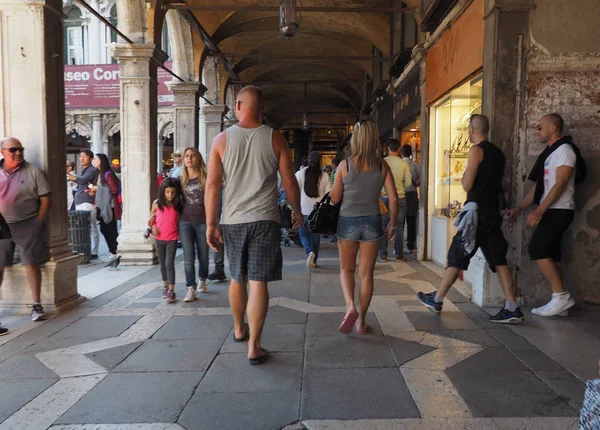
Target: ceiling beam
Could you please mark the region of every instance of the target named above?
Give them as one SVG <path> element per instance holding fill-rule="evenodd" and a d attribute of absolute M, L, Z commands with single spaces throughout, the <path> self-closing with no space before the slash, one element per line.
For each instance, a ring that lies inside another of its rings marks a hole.
<path fill-rule="evenodd" d="M 254 85 L 258 86 L 263 85 L 300 85 L 329 84 L 352 83 L 360 83 L 369 82 L 364 79 L 325 79 L 321 80 L 315 79 L 317 80 L 284 80 L 262 81 L 254 81 L 250 82 L 234 81 L 234 83 L 245 85 Z"/>
<path fill-rule="evenodd" d="M 347 61 L 371 61 L 376 57 L 370 56 L 346 56 L 324 55 L 283 55 L 261 54 L 254 54 L 250 53 L 246 54 L 240 53 L 223 53 L 224 56 L 235 58 L 254 58 L 262 60 L 282 60 L 301 61 L 310 60 L 319 61 L 324 60 L 328 61 L 332 60 Z M 219 55 L 214 53 L 211 55 Z"/>
<path fill-rule="evenodd" d="M 182 3 L 170 3 L 162 6 L 167 9 L 173 9 L 199 11 L 246 11 L 257 12 L 255 11 L 279 12 L 279 6 L 270 6 L 248 5 L 244 6 L 232 4 L 193 5 Z M 360 13 L 397 13 L 411 10 L 405 7 L 352 7 L 342 6 L 326 7 L 296 7 L 300 13 L 307 12 L 337 12 Z"/>
<path fill-rule="evenodd" d="M 197 18 L 192 12 L 189 11 L 183 14 L 184 19 L 189 23 L 191 27 L 201 38 L 203 42 L 210 52 L 214 55 L 224 56 L 223 55 L 218 46 L 212 39 L 208 32 L 204 28 Z M 239 81 L 239 77 L 235 71 L 235 64 L 236 63 L 232 64 L 227 61 L 223 61 L 223 64 L 231 80 Z"/>

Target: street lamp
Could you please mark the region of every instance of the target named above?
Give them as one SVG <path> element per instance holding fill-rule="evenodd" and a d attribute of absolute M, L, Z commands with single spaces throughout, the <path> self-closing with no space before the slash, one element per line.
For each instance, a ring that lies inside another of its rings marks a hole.
<path fill-rule="evenodd" d="M 299 25 L 297 22 L 296 0 L 280 0 L 280 30 L 283 36 L 288 39 L 295 35 Z"/>

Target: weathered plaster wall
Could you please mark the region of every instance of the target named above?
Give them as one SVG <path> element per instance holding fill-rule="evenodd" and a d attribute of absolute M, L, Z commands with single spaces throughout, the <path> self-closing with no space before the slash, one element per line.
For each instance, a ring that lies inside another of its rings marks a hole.
<path fill-rule="evenodd" d="M 567 126 L 567 132 L 581 149 L 588 165 L 588 179 L 578 187 L 576 196 L 577 208 L 574 222 L 566 234 L 563 243 L 563 259 L 567 288 L 574 292 L 579 300 L 600 303 L 600 203 L 600 114 L 600 55 L 594 52 L 584 53 L 567 52 L 549 55 L 547 51 L 534 46 L 528 55 L 527 70 L 528 89 L 527 94 L 527 105 L 521 125 L 521 133 L 524 156 L 520 162 L 519 171 L 523 175 L 530 169 L 543 146 L 538 142 L 535 128 L 537 120 L 546 113 L 557 112 L 563 117 Z M 549 296 L 549 288 L 534 263 L 529 261 L 526 245 L 533 231 L 523 223 L 517 230 L 523 241 L 519 278 L 520 291 L 526 300 L 538 302 Z M 555 43 L 553 47 L 569 47 L 576 51 L 600 47 L 600 36 L 597 31 L 592 34 L 586 30 L 585 21 L 579 26 L 579 13 L 563 16 L 563 28 L 570 28 L 571 35 L 569 44 Z M 538 41 L 547 33 L 555 32 L 555 27 L 544 32 L 538 28 Z M 562 13 L 562 7 L 556 6 L 555 13 Z M 524 184 L 523 193 L 529 189 L 530 184 Z M 590 46 L 590 40 L 594 41 L 594 46 Z M 584 42 L 579 36 L 586 37 Z"/>
<path fill-rule="evenodd" d="M 600 3 L 596 0 L 538 0 L 536 6 L 531 15 L 531 33 L 534 43 L 549 54 L 555 54 L 572 52 L 587 53 L 600 53 L 600 45 L 598 41 L 598 27 L 600 20 Z"/>

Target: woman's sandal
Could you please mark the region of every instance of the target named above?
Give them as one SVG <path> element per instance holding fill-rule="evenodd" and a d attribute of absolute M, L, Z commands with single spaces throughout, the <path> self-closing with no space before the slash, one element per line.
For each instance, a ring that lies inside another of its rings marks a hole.
<path fill-rule="evenodd" d="M 359 335 L 366 335 L 370 330 L 371 329 L 369 325 L 365 324 L 364 328 L 363 329 L 359 329 L 358 323 L 356 326 L 356 334 Z"/>
<path fill-rule="evenodd" d="M 233 335 L 233 341 L 236 342 L 243 342 L 248 340 L 249 338 L 249 328 L 248 324 L 245 324 L 245 329 L 246 327 L 245 334 L 242 338 L 237 338 L 235 335 L 235 329 L 234 331 L 232 337 Z"/>
<path fill-rule="evenodd" d="M 339 331 L 344 334 L 349 334 L 351 333 L 355 323 L 358 318 L 358 313 L 354 308 L 353 310 L 349 310 L 346 314 L 340 326 L 339 327 Z"/>

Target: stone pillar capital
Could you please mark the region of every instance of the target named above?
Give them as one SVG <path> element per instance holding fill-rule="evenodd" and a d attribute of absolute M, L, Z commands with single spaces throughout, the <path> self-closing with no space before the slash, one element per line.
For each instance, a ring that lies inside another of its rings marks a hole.
<path fill-rule="evenodd" d="M 163 65 L 168 58 L 168 54 L 159 49 L 157 49 L 155 44 L 125 44 L 111 43 L 108 47 L 112 53 L 113 57 L 122 62 L 130 61 L 137 64 L 137 60 L 149 60 L 159 66 Z M 139 64 L 143 67 L 143 62 Z"/>
<path fill-rule="evenodd" d="M 178 81 L 170 81 L 165 83 L 174 96 L 174 106 L 196 106 L 198 97 L 202 95 L 207 91 L 206 87 L 199 82 L 191 81 L 182 82 Z"/>
<path fill-rule="evenodd" d="M 222 122 L 222 118 L 225 113 L 227 106 L 223 104 L 216 104 L 212 105 L 207 104 L 200 106 L 200 112 L 204 119 L 207 124 L 209 123 Z"/>

